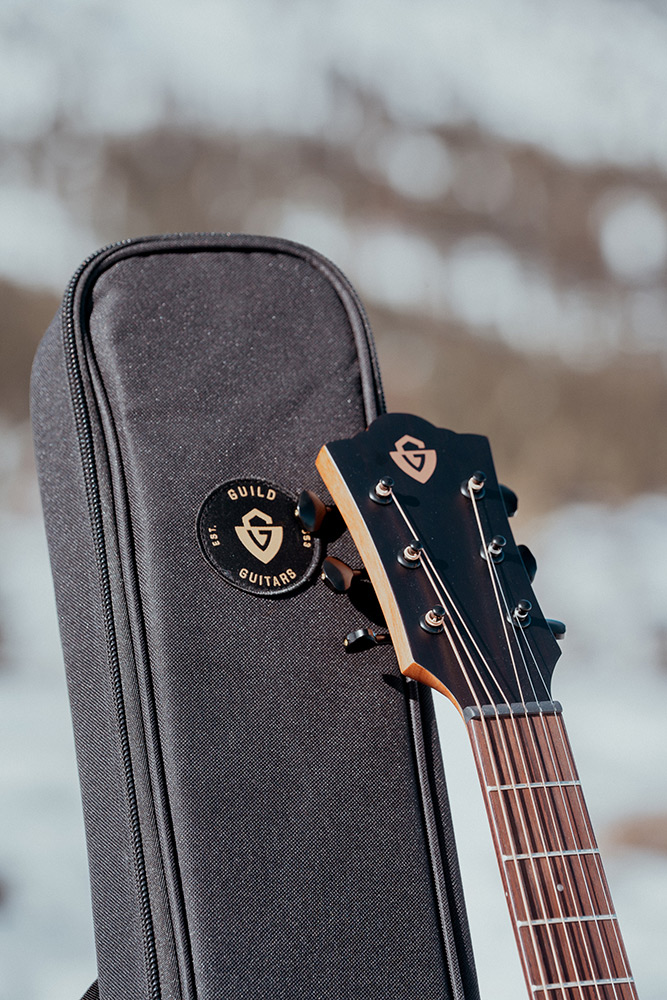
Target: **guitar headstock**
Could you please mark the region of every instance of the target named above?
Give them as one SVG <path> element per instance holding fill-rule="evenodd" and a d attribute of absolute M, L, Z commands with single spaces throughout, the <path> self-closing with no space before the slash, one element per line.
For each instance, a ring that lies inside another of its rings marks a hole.
<path fill-rule="evenodd" d="M 323 447 L 316 462 L 319 471 L 352 535 L 385 614 L 402 673 L 445 693 L 463 713 L 466 708 L 551 701 L 550 680 L 560 652 L 551 627 L 539 608 L 522 555 L 511 534 L 503 491 L 497 481 L 487 438 L 437 428 L 419 417 L 386 413 L 353 439 L 336 441 Z"/>

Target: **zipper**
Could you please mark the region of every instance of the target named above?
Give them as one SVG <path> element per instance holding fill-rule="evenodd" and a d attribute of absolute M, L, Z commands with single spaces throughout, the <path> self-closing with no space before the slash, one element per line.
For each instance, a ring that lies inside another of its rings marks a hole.
<path fill-rule="evenodd" d="M 74 313 L 76 292 L 83 274 L 93 261 L 110 251 L 136 241 L 126 240 L 110 244 L 86 258 L 75 273 L 69 284 L 63 304 L 63 335 L 65 359 L 81 458 L 95 553 L 99 572 L 108 659 L 110 670 L 129 813 L 131 843 L 138 891 L 139 907 L 143 938 L 149 1000 L 161 1000 L 161 995 L 156 944 L 141 831 L 138 802 L 131 758 L 128 728 L 123 696 L 120 666 L 113 614 L 110 578 L 105 543 L 100 489 L 95 466 L 93 438 L 80 363 L 76 347 L 76 323 Z"/>

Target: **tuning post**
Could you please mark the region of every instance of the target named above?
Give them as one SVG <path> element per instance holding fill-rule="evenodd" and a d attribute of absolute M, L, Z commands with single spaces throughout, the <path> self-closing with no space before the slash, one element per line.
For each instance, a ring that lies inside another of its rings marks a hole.
<path fill-rule="evenodd" d="M 504 549 L 507 544 L 507 540 L 502 535 L 495 535 L 486 546 L 481 549 L 482 558 L 486 559 L 490 557 L 492 562 L 499 563 L 503 561 L 505 553 Z"/>
<path fill-rule="evenodd" d="M 388 476 L 383 476 L 370 491 L 370 498 L 377 503 L 384 504 L 388 504 L 392 502 L 393 498 L 393 494 L 394 480 Z"/>
<path fill-rule="evenodd" d="M 472 473 L 469 479 L 462 482 L 460 489 L 461 493 L 469 499 L 474 495 L 478 499 L 484 497 L 485 491 L 486 476 L 484 472 L 478 470 Z"/>
<path fill-rule="evenodd" d="M 414 539 L 397 554 L 397 561 L 403 566 L 410 569 L 414 569 L 421 565 L 422 555 L 424 548 L 423 543 L 418 539 Z"/>
<path fill-rule="evenodd" d="M 380 633 L 376 632 L 372 629 L 359 629 L 352 632 L 348 633 L 343 642 L 346 652 L 351 653 L 361 652 L 379 646 L 392 645 L 391 636 L 387 633 Z"/>
<path fill-rule="evenodd" d="M 420 617 L 419 623 L 421 628 L 426 631 L 435 634 L 442 632 L 444 629 L 444 622 L 446 614 L 445 608 L 439 605 L 436 605 Z"/>
<path fill-rule="evenodd" d="M 531 623 L 531 617 L 530 613 L 532 609 L 532 603 L 526 599 L 522 599 L 517 604 L 511 614 L 510 620 L 522 628 L 527 628 Z"/>

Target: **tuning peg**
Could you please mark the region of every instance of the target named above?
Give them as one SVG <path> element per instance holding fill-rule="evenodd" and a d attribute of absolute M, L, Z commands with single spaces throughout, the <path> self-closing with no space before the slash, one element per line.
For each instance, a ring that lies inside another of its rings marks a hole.
<path fill-rule="evenodd" d="M 337 593 L 346 593 L 350 601 L 355 608 L 373 622 L 382 626 L 386 625 L 385 619 L 374 589 L 364 569 L 355 570 L 338 558 L 332 557 L 326 557 L 323 562 L 320 576 L 330 589 Z"/>
<path fill-rule="evenodd" d="M 517 548 L 521 557 L 524 567 L 531 583 L 534 581 L 537 570 L 537 561 L 529 548 L 523 544 L 519 544 Z"/>
<path fill-rule="evenodd" d="M 338 509 L 333 505 L 326 505 L 316 494 L 309 490 L 303 490 L 298 498 L 295 510 L 295 515 L 304 529 L 311 534 L 318 533 L 325 535 L 328 539 L 332 540 L 340 536 L 346 527 Z"/>
<path fill-rule="evenodd" d="M 530 613 L 533 608 L 532 603 L 526 599 L 521 599 L 517 604 L 508 619 L 513 623 L 525 629 L 532 623 L 532 619 Z"/>
<path fill-rule="evenodd" d="M 391 636 L 387 633 L 378 633 L 371 629 L 358 629 L 348 634 L 344 640 L 344 645 L 347 652 L 352 653 L 360 652 L 377 646 L 390 645 L 392 644 Z"/>
<path fill-rule="evenodd" d="M 472 473 L 470 477 L 462 482 L 460 486 L 460 492 L 466 497 L 470 499 L 472 491 L 478 500 L 485 496 L 485 490 L 486 476 L 484 472 L 479 470 Z"/>
<path fill-rule="evenodd" d="M 488 544 L 481 548 L 481 556 L 485 559 L 491 558 L 495 564 L 502 562 L 504 558 L 504 550 L 507 542 L 504 536 L 499 535 L 495 535 Z"/>
<path fill-rule="evenodd" d="M 546 619 L 546 622 L 555 638 L 559 640 L 563 639 L 566 633 L 566 625 L 561 621 L 553 619 Z"/>
<path fill-rule="evenodd" d="M 518 507 L 518 498 L 515 492 L 503 484 L 499 484 L 499 488 L 506 512 L 507 517 L 509 518 L 514 516 Z"/>
<path fill-rule="evenodd" d="M 362 575 L 362 571 L 353 569 L 347 564 L 341 560 L 335 557 L 326 557 L 322 563 L 321 578 L 332 590 L 338 593 L 344 593 L 348 591 L 352 585 L 354 581 Z"/>
<path fill-rule="evenodd" d="M 295 510 L 295 515 L 300 522 L 303 528 L 310 533 L 314 533 L 319 530 L 327 514 L 330 510 L 316 494 L 309 490 L 304 490 L 300 493 Z"/>

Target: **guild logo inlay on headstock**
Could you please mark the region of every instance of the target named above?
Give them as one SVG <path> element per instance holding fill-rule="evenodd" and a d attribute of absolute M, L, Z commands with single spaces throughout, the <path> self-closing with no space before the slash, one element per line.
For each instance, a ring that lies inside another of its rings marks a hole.
<path fill-rule="evenodd" d="M 429 480 L 435 470 L 437 461 L 437 454 L 435 450 L 426 448 L 425 442 L 406 434 L 395 442 L 394 449 L 389 454 L 399 469 L 420 483 L 424 484 Z"/>

